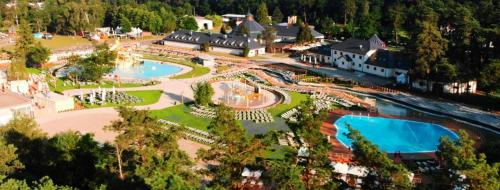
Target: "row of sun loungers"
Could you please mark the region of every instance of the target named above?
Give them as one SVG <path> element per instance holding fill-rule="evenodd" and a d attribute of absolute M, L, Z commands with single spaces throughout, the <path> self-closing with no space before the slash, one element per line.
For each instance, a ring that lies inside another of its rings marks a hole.
<path fill-rule="evenodd" d="M 435 172 L 441 169 L 436 163 L 435 161 L 416 161 L 417 166 L 419 171 L 422 173 Z"/>
<path fill-rule="evenodd" d="M 190 127 L 185 126 L 186 131 L 184 131 L 184 137 L 187 139 L 193 140 L 201 143 L 208 144 L 212 144 L 216 141 L 212 140 L 215 138 L 207 132 L 205 131 Z M 167 126 L 180 126 L 180 124 L 162 119 L 159 119 L 158 122 Z"/>
<path fill-rule="evenodd" d="M 329 101 L 334 102 L 341 105 L 345 107 L 351 107 L 355 104 L 347 100 L 341 99 L 343 98 L 333 97 L 329 96 L 325 94 L 314 94 L 310 96 L 312 97 L 310 98 L 320 99 Z"/>
<path fill-rule="evenodd" d="M 264 110 L 253 110 L 249 111 L 240 111 L 236 112 L 236 119 L 241 120 L 251 120 L 257 123 L 264 123 L 273 122 L 274 120 L 271 114 Z"/>
<path fill-rule="evenodd" d="M 198 117 L 207 118 L 214 118 L 216 117 L 216 113 L 214 109 L 213 108 L 209 108 L 202 106 L 191 106 L 191 114 L 192 114 Z"/>

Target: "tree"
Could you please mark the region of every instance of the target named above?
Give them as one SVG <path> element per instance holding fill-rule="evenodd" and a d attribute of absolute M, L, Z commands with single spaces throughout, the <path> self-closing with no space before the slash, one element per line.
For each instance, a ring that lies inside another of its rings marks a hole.
<path fill-rule="evenodd" d="M 330 38 L 334 35 L 339 33 L 339 31 L 336 31 L 336 29 L 335 22 L 329 17 L 327 17 L 323 20 L 322 21 L 320 27 L 322 33 L 323 33 L 328 37 L 326 38 Z"/>
<path fill-rule="evenodd" d="M 311 35 L 311 30 L 307 24 L 305 23 L 303 23 L 299 25 L 299 30 L 297 34 L 296 41 L 297 43 L 302 44 L 314 41 L 314 38 L 312 34 Z"/>
<path fill-rule="evenodd" d="M 19 28 L 18 29 L 18 36 L 15 47 L 15 51 L 12 62 L 9 67 L 8 76 L 9 80 L 14 80 L 27 79 L 28 75 L 26 68 L 26 56 L 30 48 L 34 44 L 34 39 L 32 35 L 32 31 L 26 20 L 21 19 Z"/>
<path fill-rule="evenodd" d="M 24 165 L 18 160 L 18 156 L 16 153 L 17 149 L 15 146 L 8 144 L 5 143 L 3 139 L 0 139 L 0 155 L 2 155 L 2 157 L 0 157 L 0 178 L 3 176 L 10 174 L 19 169 L 25 168 L 24 167 Z"/>
<path fill-rule="evenodd" d="M 284 16 L 282 12 L 281 11 L 278 6 L 274 8 L 272 16 L 272 22 L 275 23 L 279 23 L 283 21 Z"/>
<path fill-rule="evenodd" d="M 121 32 L 128 33 L 126 32 L 131 32 L 132 24 L 128 18 L 124 16 L 122 16 L 120 20 Z"/>
<path fill-rule="evenodd" d="M 104 43 L 104 44 L 95 46 L 94 53 L 85 58 L 80 60 L 79 64 L 81 67 L 80 75 L 83 80 L 88 81 L 100 81 L 103 75 L 112 71 L 113 70 L 117 54 L 109 48 L 108 44 Z"/>
<path fill-rule="evenodd" d="M 241 24 L 237 27 L 239 27 L 239 34 L 244 35 L 250 36 L 250 32 L 248 28 L 243 24 Z"/>
<path fill-rule="evenodd" d="M 207 105 L 211 104 L 212 100 L 211 100 L 214 93 L 214 91 L 210 83 L 206 82 L 199 82 L 201 83 L 197 83 L 195 88 L 194 91 L 194 97 L 196 104 L 204 106 L 209 106 Z"/>
<path fill-rule="evenodd" d="M 179 28 L 187 30 L 196 31 L 198 30 L 198 25 L 194 17 L 190 16 L 185 16 L 187 17 L 182 17 L 179 26 Z"/>
<path fill-rule="evenodd" d="M 221 25 L 220 33 L 223 34 L 227 34 L 226 27 L 224 24 L 222 27 Z"/>
<path fill-rule="evenodd" d="M 213 21 L 213 25 L 214 27 L 218 27 L 222 26 L 223 22 L 222 17 L 218 15 L 214 14 L 215 15 L 209 15 L 205 16 L 205 18 Z"/>
<path fill-rule="evenodd" d="M 201 47 L 201 50 L 205 52 L 209 52 L 210 50 L 210 43 L 208 42 L 204 42 Z"/>
<path fill-rule="evenodd" d="M 38 68 L 40 68 L 46 61 L 47 63 L 50 53 L 50 49 L 43 47 L 40 42 L 38 42 L 32 47 L 30 49 L 27 54 L 27 65 L 31 67 Z"/>
<path fill-rule="evenodd" d="M 262 32 L 262 36 L 263 40 L 265 40 L 266 47 L 269 49 L 273 44 L 276 37 L 276 30 L 271 26 L 266 26 L 264 31 Z"/>
<path fill-rule="evenodd" d="M 256 13 L 256 21 L 263 25 L 268 25 L 272 24 L 272 23 L 269 17 L 268 12 L 267 6 L 264 1 L 259 6 Z"/>
<path fill-rule="evenodd" d="M 423 21 L 420 25 L 421 29 L 421 33 L 417 35 L 417 39 L 415 43 L 416 51 L 415 55 L 416 59 L 413 70 L 413 74 L 419 77 L 423 77 L 427 79 L 427 92 L 430 88 L 430 77 L 431 71 L 438 62 L 440 58 L 444 56 L 447 45 L 447 41 L 441 35 L 436 26 L 432 23 L 428 21 Z"/>
<path fill-rule="evenodd" d="M 115 139 L 115 157 L 118 167 L 118 175 L 120 179 L 124 180 L 128 178 L 140 177 L 151 189 L 174 189 L 182 187 L 185 189 L 195 189 L 198 183 L 197 176 L 191 172 L 191 168 L 192 164 L 185 152 L 179 150 L 177 142 L 181 129 L 175 126 L 161 127 L 155 118 L 149 116 L 149 111 L 145 110 L 136 110 L 132 108 L 124 107 L 117 108 L 122 119 L 111 122 L 113 123 L 105 128 L 115 132 L 119 135 Z"/>
<path fill-rule="evenodd" d="M 404 22 L 404 7 L 398 0 L 398 2 L 391 6 L 390 5 L 389 12 L 389 19 L 391 20 L 393 32 L 393 37 L 396 43 L 400 42 L 399 41 L 399 37 L 398 39 L 399 32 L 401 29 L 401 27 Z"/>
<path fill-rule="evenodd" d="M 356 13 L 356 9 L 357 9 L 356 5 L 356 1 L 354 0 L 342 0 L 342 11 L 344 15 L 344 25 L 345 25 L 349 22 L 353 21 L 355 13 Z"/>
<path fill-rule="evenodd" d="M 494 59 L 496 60 L 492 60 L 490 64 L 489 64 L 481 71 L 479 81 L 479 85 L 487 92 L 494 92 L 500 90 L 500 60 L 498 59 Z"/>
<path fill-rule="evenodd" d="M 250 53 L 250 48 L 247 46 L 245 46 L 243 50 L 242 55 L 244 57 L 248 57 Z"/>
<path fill-rule="evenodd" d="M 363 189 L 411 189 L 412 185 L 409 176 L 409 171 L 400 164 L 397 164 L 387 156 L 387 154 L 383 152 L 376 146 L 362 136 L 359 131 L 355 130 L 350 126 L 348 126 L 349 133 L 348 136 L 352 141 L 352 148 L 355 162 L 360 165 L 368 168 L 369 172 L 369 176 L 364 180 Z"/>
<path fill-rule="evenodd" d="M 201 149 L 197 152 L 198 158 L 199 158 L 206 162 L 211 161 L 219 163 L 217 167 L 212 170 L 204 171 L 213 177 L 212 183 L 216 186 L 230 188 L 235 188 L 239 186 L 241 182 L 241 173 L 244 167 L 254 165 L 256 162 L 257 157 L 262 157 L 267 146 L 259 139 L 255 138 L 249 138 L 245 130 L 237 120 L 233 111 L 233 110 L 221 104 L 217 109 L 216 113 L 217 117 L 213 119 L 208 127 L 210 134 L 216 137 L 214 143 L 210 145 L 209 150 Z"/>
<path fill-rule="evenodd" d="M 465 183 L 469 185 L 471 189 L 498 189 L 500 186 L 500 176 L 499 174 L 500 164 L 496 163 L 492 166 L 487 163 L 485 154 L 476 154 L 474 147 L 475 142 L 471 139 L 465 131 L 461 130 L 459 132 L 459 137 L 458 141 L 451 140 L 450 138 L 446 137 L 441 138 L 438 147 L 437 155 L 444 163 L 445 171 L 450 171 L 447 169 L 451 169 L 455 171 L 459 171 L 466 176 Z M 452 174 L 446 174 L 445 177 L 451 177 L 452 183 L 455 185 L 461 185 L 461 181 L 458 181 L 459 176 Z"/>
<path fill-rule="evenodd" d="M 448 83 L 451 82 L 455 82 L 457 78 L 458 75 L 457 72 L 455 65 L 453 65 L 449 63 L 446 61 L 441 61 L 441 63 L 437 64 L 433 70 L 435 71 L 433 74 L 434 78 L 437 81 Z"/>
<path fill-rule="evenodd" d="M 301 179 L 303 168 L 292 163 L 296 160 L 285 161 L 279 160 L 271 160 L 265 165 L 269 168 L 264 174 L 264 178 L 269 178 L 272 184 L 277 184 L 277 189 L 305 189 L 304 184 Z M 292 154 L 288 156 L 293 157 Z"/>
<path fill-rule="evenodd" d="M 336 182 L 333 177 L 333 173 L 329 168 L 325 168 L 330 162 L 328 155 L 331 149 L 331 145 L 320 131 L 323 121 L 326 117 L 326 112 L 318 110 L 314 103 L 314 99 L 309 99 L 301 104 L 298 108 L 297 123 L 290 123 L 289 125 L 296 134 L 303 138 L 305 144 L 306 142 L 309 155 L 302 171 L 302 181 L 307 189 L 330 189 L 329 186 L 336 186 Z M 325 184 L 325 181 L 330 182 Z"/>

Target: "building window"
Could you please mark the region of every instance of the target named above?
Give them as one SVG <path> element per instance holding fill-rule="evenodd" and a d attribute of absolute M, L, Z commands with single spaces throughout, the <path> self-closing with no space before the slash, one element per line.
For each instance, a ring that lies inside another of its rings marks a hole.
<path fill-rule="evenodd" d="M 355 63 L 353 61 L 352 65 L 355 66 Z"/>
<path fill-rule="evenodd" d="M 367 64 L 366 68 L 369 69 L 369 66 Z"/>
<path fill-rule="evenodd" d="M 358 67 L 361 67 L 361 64 L 358 64 Z"/>
<path fill-rule="evenodd" d="M 334 51 L 334 54 L 337 54 L 337 51 Z"/>
<path fill-rule="evenodd" d="M 362 57 L 363 56 L 359 55 L 359 59 L 362 59 Z"/>
<path fill-rule="evenodd" d="M 344 65 L 344 62 L 342 60 L 342 65 Z"/>
<path fill-rule="evenodd" d="M 376 67 L 373 68 L 376 72 L 377 68 Z"/>
<path fill-rule="evenodd" d="M 381 72 L 384 72 L 384 69 L 381 69 Z"/>
<path fill-rule="evenodd" d="M 343 52 L 340 52 L 340 55 L 343 55 Z"/>

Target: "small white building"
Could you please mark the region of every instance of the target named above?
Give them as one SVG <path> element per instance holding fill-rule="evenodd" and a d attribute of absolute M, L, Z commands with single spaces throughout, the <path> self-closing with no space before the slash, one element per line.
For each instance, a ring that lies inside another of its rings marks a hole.
<path fill-rule="evenodd" d="M 194 59 L 195 62 L 202 65 L 202 66 L 209 67 L 214 66 L 216 64 L 215 59 L 214 57 L 205 55 L 201 55 L 195 58 Z"/>
<path fill-rule="evenodd" d="M 74 101 L 73 97 L 61 95 L 56 93 L 49 92 L 48 94 L 36 94 L 34 97 L 34 102 L 39 106 L 43 108 L 48 110 L 53 113 L 66 111 L 73 110 L 75 107 Z"/>
<path fill-rule="evenodd" d="M 429 91 L 431 92 L 444 93 L 453 94 L 474 93 L 476 92 L 477 85 L 477 81 L 473 80 L 466 82 L 461 82 L 447 83 L 431 81 L 429 83 Z M 423 80 L 417 79 L 412 82 L 411 86 L 412 88 L 423 92 L 427 92 L 427 80 Z"/>
<path fill-rule="evenodd" d="M 33 118 L 34 115 L 34 110 L 32 104 L 32 100 L 21 95 L 6 91 L 0 91 L 0 126 L 4 125 L 10 121 L 15 115 L 16 114 L 23 114 Z"/>
<path fill-rule="evenodd" d="M 202 17 L 196 16 L 198 17 L 194 17 L 197 23 L 198 27 L 198 31 L 207 30 L 212 30 L 213 28 L 213 21 L 205 18 L 203 17 Z"/>

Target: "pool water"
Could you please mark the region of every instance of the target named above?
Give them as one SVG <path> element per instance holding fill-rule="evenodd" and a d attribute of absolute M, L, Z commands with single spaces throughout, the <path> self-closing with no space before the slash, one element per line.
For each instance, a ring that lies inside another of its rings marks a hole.
<path fill-rule="evenodd" d="M 375 144 L 383 151 L 389 153 L 393 153 L 397 152 L 406 153 L 432 152 L 436 151 L 439 144 L 439 139 L 443 136 L 447 136 L 455 141 L 459 138 L 457 134 L 437 124 L 405 120 L 377 117 L 346 115 L 336 120 L 334 124 L 337 128 L 336 138 L 346 146 L 351 147 L 353 142 L 347 137 L 348 131 L 346 123 L 350 125 L 354 129 L 358 130 L 366 139 Z"/>
<path fill-rule="evenodd" d="M 163 64 L 159 62 L 148 60 L 144 60 L 143 63 L 135 65 L 130 67 L 124 68 L 118 67 L 113 71 L 113 75 L 117 75 L 123 78 L 131 78 L 142 79 L 147 80 L 155 78 L 162 77 L 178 73 L 182 70 L 182 68 L 174 65 L 168 64 Z"/>

